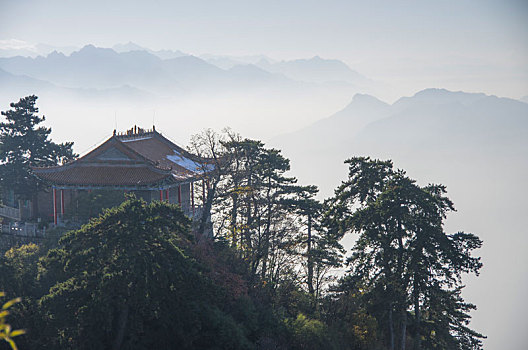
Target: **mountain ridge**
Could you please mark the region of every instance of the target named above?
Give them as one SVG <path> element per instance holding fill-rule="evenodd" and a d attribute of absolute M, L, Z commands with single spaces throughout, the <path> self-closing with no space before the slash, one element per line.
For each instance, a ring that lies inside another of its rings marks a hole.
<path fill-rule="evenodd" d="M 271 145 L 282 149 L 302 173 L 314 173 L 312 162 L 329 166 L 334 163 L 338 164 L 351 155 L 426 154 L 448 154 L 452 157 L 474 157 L 484 152 L 497 156 L 506 154 L 510 156 L 528 154 L 528 105 L 516 100 L 478 93 L 455 92 L 444 89 L 424 89 L 409 97 L 404 97 L 390 105 L 368 95 L 357 94 L 345 108 L 308 126 L 291 133 L 279 135 L 270 140 Z M 322 181 L 319 177 L 310 178 L 308 183 L 317 183 Z"/>
<path fill-rule="evenodd" d="M 303 89 L 322 89 L 333 88 L 352 91 L 356 87 L 349 85 L 342 86 L 331 83 L 323 84 L 299 81 L 279 72 L 271 72 L 253 63 L 236 64 L 227 70 L 218 67 L 197 56 L 185 55 L 163 59 L 159 57 L 152 51 L 133 43 L 117 46 L 118 52 L 111 48 L 104 48 L 89 44 L 68 55 L 54 51 L 45 56 L 0 58 L 0 68 L 15 75 L 25 75 L 40 80 L 45 80 L 55 85 L 70 88 L 108 89 L 128 85 L 152 94 L 168 97 L 173 97 L 189 94 L 209 94 L 216 91 L 237 91 L 245 93 L 247 89 L 262 90 L 275 94 L 294 89 L 299 91 Z M 317 57 L 316 61 L 327 62 Z"/>

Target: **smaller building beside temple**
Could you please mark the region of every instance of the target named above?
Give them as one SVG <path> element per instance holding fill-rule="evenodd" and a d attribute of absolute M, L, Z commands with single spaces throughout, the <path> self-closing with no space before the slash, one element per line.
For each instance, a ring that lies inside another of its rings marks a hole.
<path fill-rule="evenodd" d="M 194 216 L 201 208 L 197 205 L 205 194 L 205 186 L 204 173 L 211 169 L 207 162 L 190 153 L 158 133 L 154 128 L 147 130 L 135 126 L 123 133 L 114 132 L 110 138 L 87 154 L 65 165 L 51 167 L 33 168 L 33 173 L 50 186 L 50 191 L 39 194 L 34 217 L 51 219 L 56 224 L 61 223 L 68 212 L 78 204 L 78 199 L 82 193 L 89 193 L 93 191 L 116 191 L 120 193 L 132 192 L 147 201 L 158 200 L 179 204 L 187 215 Z"/>

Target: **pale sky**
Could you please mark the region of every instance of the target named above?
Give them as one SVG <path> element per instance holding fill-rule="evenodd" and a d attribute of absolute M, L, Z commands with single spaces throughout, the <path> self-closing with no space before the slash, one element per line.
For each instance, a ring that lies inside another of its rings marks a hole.
<path fill-rule="evenodd" d="M 17 39 L 32 43 L 44 43 L 59 46 L 93 44 L 104 47 L 131 41 L 153 49 L 177 49 L 197 55 L 205 53 L 239 55 L 264 54 L 276 59 L 289 59 L 314 56 L 341 59 L 354 69 L 369 77 L 387 82 L 402 90 L 402 94 L 428 87 L 443 87 L 456 90 L 478 91 L 516 98 L 528 95 L 528 0 L 384 1 L 334 1 L 286 0 L 250 1 L 246 0 L 202 1 L 132 1 L 114 0 L 70 1 L 0 0 L 0 40 Z"/>
<path fill-rule="evenodd" d="M 219 55 L 266 55 L 276 60 L 319 57 L 341 60 L 363 75 L 389 87 L 386 96 L 376 96 L 388 102 L 427 88 L 444 88 L 455 91 L 478 92 L 513 98 L 528 96 L 528 0 L 422 0 L 408 1 L 386 0 L 319 0 L 223 0 L 207 1 L 153 0 L 149 1 L 115 0 L 0 0 L 0 49 L 13 45 L 33 45 L 41 43 L 59 47 L 93 45 L 104 47 L 131 41 L 152 49 L 173 49 L 196 55 L 208 53 Z M 244 136 L 265 140 L 280 133 L 291 132 L 335 113 L 351 102 L 353 96 L 335 91 L 318 90 L 312 95 L 252 95 L 244 96 L 224 94 L 170 101 L 165 105 L 157 105 L 158 101 L 143 105 L 138 101 L 128 101 L 122 105 L 89 103 L 79 104 L 70 101 L 42 96 L 38 103 L 53 129 L 54 141 L 75 141 L 77 152 L 84 153 L 109 136 L 116 124 L 121 131 L 135 124 L 147 127 L 155 122 L 157 128 L 183 146 L 187 138 L 207 126 L 217 130 L 229 125 Z M 519 331 L 525 328 L 524 297 L 527 284 L 523 255 L 512 255 L 507 242 L 500 246 L 490 246 L 482 282 L 470 284 L 470 302 L 476 302 L 479 308 L 473 323 L 476 329 L 490 336 L 488 349 L 514 349 L 515 344 L 525 344 L 526 335 Z M 450 192 L 462 208 L 457 228 L 476 227 L 474 232 L 486 238 L 500 234 L 518 244 L 515 234 L 524 234 L 525 221 L 520 213 L 525 203 L 526 183 L 524 173 L 512 172 L 507 175 L 516 179 L 504 185 L 508 192 L 496 187 L 494 180 L 482 185 L 459 183 L 459 192 Z M 0 96 L 0 110 L 6 110 L 9 103 L 20 96 Z M 510 285 L 498 284 L 490 276 L 506 276 L 511 275 Z M 493 196 L 478 201 L 494 191 L 504 196 L 502 200 L 493 202 Z M 505 180 L 502 167 L 496 166 L 497 182 Z M 497 303 L 489 303 L 488 295 L 497 296 Z M 450 175 L 459 176 L 450 167 L 445 169 Z M 468 194 L 466 187 L 475 189 L 475 196 Z M 518 260 L 522 263 L 514 266 L 507 263 Z M 497 213 L 492 210 L 494 204 L 501 209 Z M 484 226 L 483 217 L 493 224 Z M 468 160 L 466 169 L 475 169 Z M 436 173 L 426 181 L 438 179 Z"/>

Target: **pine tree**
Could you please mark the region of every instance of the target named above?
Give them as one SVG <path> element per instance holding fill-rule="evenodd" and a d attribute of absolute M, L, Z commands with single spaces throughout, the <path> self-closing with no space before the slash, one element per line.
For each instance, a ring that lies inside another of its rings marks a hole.
<path fill-rule="evenodd" d="M 64 163 L 77 157 L 72 150 L 72 142 L 57 144 L 48 139 L 52 129 L 38 125 L 45 121 L 45 117 L 38 116 L 39 111 L 35 104 L 38 96 L 32 95 L 20 99 L 19 102 L 10 104 L 11 109 L 7 111 L 2 111 L 1 114 L 6 120 L 0 123 L 0 183 L 3 190 L 9 189 L 13 190 L 16 196 L 21 199 L 29 199 L 42 187 L 42 183 L 31 173 L 31 166 L 50 166 Z"/>
<path fill-rule="evenodd" d="M 419 186 L 401 170 L 395 170 L 391 161 L 372 160 L 368 158 L 353 158 L 346 161 L 349 165 L 349 177 L 336 191 L 329 217 L 333 223 L 333 229 L 342 232 L 355 232 L 359 235 L 349 260 L 352 274 L 361 286 L 371 293 L 378 312 L 378 317 L 387 329 L 386 343 L 392 350 L 398 345 L 401 350 L 406 348 L 408 316 L 410 310 L 414 310 L 414 325 L 415 347 L 421 349 L 421 339 L 431 334 L 430 329 L 425 333 L 425 319 L 428 327 L 435 331 L 437 344 L 451 344 L 438 346 L 445 349 L 465 348 L 463 344 L 470 343 L 476 348 L 480 347 L 482 336 L 466 327 L 470 317 L 466 312 L 475 306 L 463 302 L 460 294 L 462 273 L 478 273 L 482 265 L 480 258 L 471 256 L 473 251 L 483 244 L 475 235 L 467 233 L 446 234 L 443 230 L 443 222 L 448 212 L 454 210 L 453 204 L 445 195 L 445 187 L 440 185 Z"/>
<path fill-rule="evenodd" d="M 318 191 L 317 186 L 302 186 L 298 185 L 292 192 L 294 195 L 286 200 L 289 206 L 289 211 L 299 214 L 299 222 L 298 233 L 296 240 L 299 247 L 302 258 L 302 264 L 305 268 L 307 274 L 304 278 L 308 292 L 312 297 L 313 301 L 317 301 L 321 294 L 321 286 L 325 281 L 325 277 L 331 268 L 335 268 L 340 266 L 342 262 L 342 258 L 343 248 L 339 242 L 341 236 L 333 234 L 325 225 L 322 219 L 327 206 L 314 198 Z"/>

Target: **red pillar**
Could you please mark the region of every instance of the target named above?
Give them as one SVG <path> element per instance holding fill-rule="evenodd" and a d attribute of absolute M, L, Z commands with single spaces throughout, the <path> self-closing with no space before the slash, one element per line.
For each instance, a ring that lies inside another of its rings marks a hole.
<path fill-rule="evenodd" d="M 56 198 L 57 194 L 56 192 L 56 188 L 53 188 L 53 204 L 54 220 L 54 224 L 57 225 L 57 207 Z"/>
<path fill-rule="evenodd" d="M 160 201 L 163 201 L 163 190 L 160 190 Z"/>
<path fill-rule="evenodd" d="M 178 187 L 178 202 L 181 207 L 182 202 L 181 204 L 181 184 L 179 184 Z"/>

